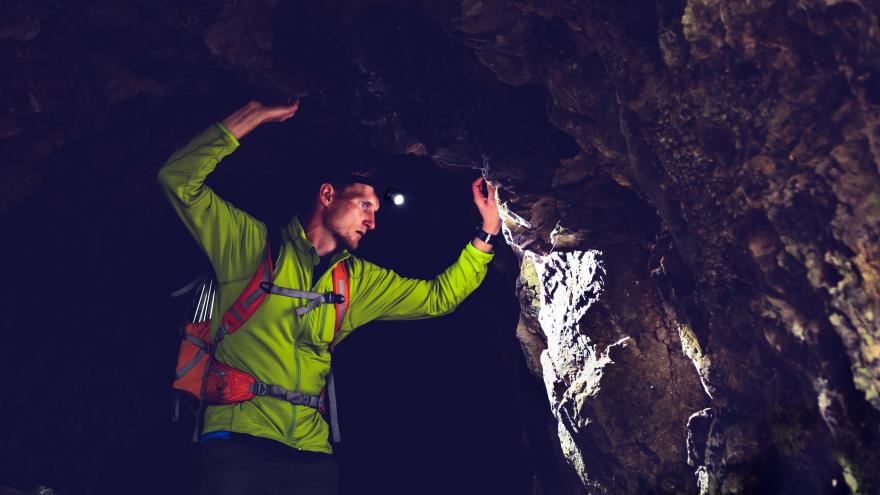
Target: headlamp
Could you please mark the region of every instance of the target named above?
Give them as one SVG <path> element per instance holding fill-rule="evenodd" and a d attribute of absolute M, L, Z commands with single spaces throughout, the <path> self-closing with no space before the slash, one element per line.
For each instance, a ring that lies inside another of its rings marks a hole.
<path fill-rule="evenodd" d="M 389 202 L 397 206 L 401 206 L 405 200 L 404 196 L 400 190 L 393 186 L 390 186 L 385 193 L 384 198 Z"/>

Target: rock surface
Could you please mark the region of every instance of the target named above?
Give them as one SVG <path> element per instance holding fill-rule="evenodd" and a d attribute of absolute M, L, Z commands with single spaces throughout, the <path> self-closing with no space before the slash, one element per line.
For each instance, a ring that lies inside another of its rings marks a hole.
<path fill-rule="evenodd" d="M 0 62 L 8 69 L 0 80 L 0 175 L 0 211 L 4 231 L 40 242 L 4 246 L 3 271 L 23 281 L 17 297 L 3 299 L 3 333 L 10 349 L 39 346 L 39 338 L 22 330 L 58 323 L 45 314 L 38 279 L 85 277 L 112 287 L 117 275 L 104 269 L 114 242 L 139 246 L 168 228 L 152 214 L 160 201 L 144 186 L 181 137 L 233 108 L 194 107 L 193 100 L 237 92 L 276 102 L 300 95 L 312 133 L 279 149 L 244 156 L 252 166 L 228 180 L 291 179 L 291 157 L 320 156 L 309 136 L 329 136 L 383 153 L 417 156 L 454 174 L 476 168 L 500 184 L 505 236 L 517 260 L 499 256 L 496 266 L 513 276 L 521 312 L 514 331 L 535 382 L 545 387 L 547 401 L 530 405 L 552 414 L 550 433 L 558 445 L 536 469 L 530 493 L 877 493 L 880 489 L 880 195 L 880 2 L 819 0 L 529 1 L 514 0 L 281 2 L 274 0 L 184 2 L 13 1 L 0 20 Z M 9 354 L 1 380 L 4 412 L 34 411 L 34 423 L 3 433 L 0 480 L 36 477 L 45 466 L 66 464 L 70 475 L 97 463 L 93 456 L 131 441 L 165 386 L 149 374 L 150 358 L 113 358 L 101 365 L 117 373 L 48 373 L 40 361 Z M 101 309 L 81 294 L 55 304 L 55 313 L 77 314 L 77 325 L 98 329 L 89 345 L 63 333 L 47 359 L 76 371 L 126 345 L 171 355 L 175 343 L 126 329 L 147 325 L 114 294 Z M 52 440 L 66 446 L 90 438 L 75 462 L 59 452 L 37 452 L 30 443 L 62 407 L 81 430 L 62 428 Z M 86 409 L 77 398 L 94 385 L 139 393 Z M 525 422 L 536 446 L 547 433 L 547 418 L 535 412 Z M 560 450 L 581 483 L 572 485 L 555 463 Z M 168 274 L 144 274 L 146 290 L 158 293 Z M 29 400 L 26 389 L 39 385 L 45 396 Z M 39 277 L 25 277 L 22 266 L 32 266 Z"/>

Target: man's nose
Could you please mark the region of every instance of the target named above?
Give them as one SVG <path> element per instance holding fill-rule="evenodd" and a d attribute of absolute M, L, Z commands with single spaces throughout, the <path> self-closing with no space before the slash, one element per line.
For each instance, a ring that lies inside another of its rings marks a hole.
<path fill-rule="evenodd" d="M 375 229 L 376 224 L 375 217 L 375 213 L 371 212 L 368 217 L 364 221 L 364 226 L 369 230 Z"/>

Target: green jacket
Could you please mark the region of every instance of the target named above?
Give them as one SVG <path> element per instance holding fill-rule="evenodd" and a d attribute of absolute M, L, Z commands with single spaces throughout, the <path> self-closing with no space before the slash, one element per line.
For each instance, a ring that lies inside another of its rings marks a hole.
<path fill-rule="evenodd" d="M 468 242 L 456 262 L 433 280 L 410 279 L 353 256 L 346 250 L 332 256 L 330 267 L 316 281 L 312 281 L 312 269 L 319 261 L 315 247 L 307 238 L 298 220 L 295 216 L 285 230 L 281 257 L 275 268 L 275 283 L 281 286 L 322 292 L 331 291 L 331 270 L 337 262 L 348 259 L 350 278 L 350 306 L 334 344 L 338 344 L 355 329 L 375 319 L 421 319 L 450 313 L 482 282 L 493 254 L 481 252 Z M 158 179 L 177 213 L 209 258 L 219 284 L 212 325 L 215 332 L 223 314 L 236 299 L 259 266 L 265 253 L 266 225 L 222 199 L 203 182 L 220 160 L 240 146 L 235 137 L 221 124 L 215 124 L 174 153 L 159 172 Z M 263 382 L 279 384 L 287 389 L 317 395 L 323 389 L 331 358 L 328 348 L 334 333 L 335 310 L 332 305 L 321 305 L 300 318 L 293 309 L 304 304 L 303 300 L 270 294 L 255 314 L 234 334 L 226 336 L 216 352 L 216 359 L 252 374 Z M 269 438 L 299 449 L 330 453 L 332 449 L 328 439 L 328 425 L 315 409 L 264 396 L 239 404 L 207 407 L 203 432 L 227 430 Z"/>

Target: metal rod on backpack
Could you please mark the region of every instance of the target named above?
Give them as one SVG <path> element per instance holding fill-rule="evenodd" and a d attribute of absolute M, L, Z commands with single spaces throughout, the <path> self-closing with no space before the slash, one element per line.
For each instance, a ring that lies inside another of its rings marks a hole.
<path fill-rule="evenodd" d="M 208 295 L 205 300 L 205 305 L 203 306 L 199 321 L 204 321 L 207 313 L 208 302 L 208 298 L 212 290 L 213 286 L 213 280 L 209 280 L 208 291 Z"/>
<path fill-rule="evenodd" d="M 202 316 L 207 301 L 209 290 L 210 290 L 208 284 L 205 284 L 204 289 L 204 291 L 205 297 L 201 306 L 200 307 L 199 311 L 196 316 L 196 321 L 198 322 L 203 320 L 203 316 Z"/>
<path fill-rule="evenodd" d="M 216 288 L 211 294 L 211 298 L 210 302 L 208 319 L 212 319 L 216 293 L 217 293 Z"/>
<path fill-rule="evenodd" d="M 198 302 L 195 309 L 193 316 L 192 323 L 195 323 L 201 310 L 202 304 L 204 298 L 205 292 L 205 285 L 203 282 L 201 289 Z"/>

